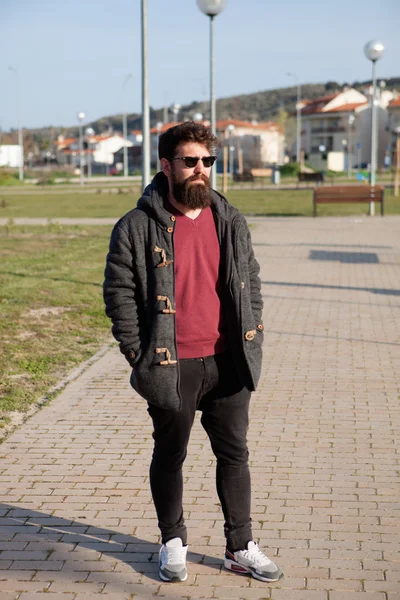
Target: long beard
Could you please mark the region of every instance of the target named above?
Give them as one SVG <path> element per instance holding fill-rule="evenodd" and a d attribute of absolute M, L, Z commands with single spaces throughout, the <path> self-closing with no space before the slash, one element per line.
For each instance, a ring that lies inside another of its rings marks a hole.
<path fill-rule="evenodd" d="M 196 175 L 192 175 L 183 182 L 178 182 L 173 179 L 173 190 L 172 188 L 173 195 L 176 201 L 192 210 L 205 208 L 211 205 L 211 193 L 210 195 L 211 188 L 209 179 L 204 174 L 200 174 Z M 197 180 L 202 180 L 204 184 L 196 183 L 192 183 Z"/>

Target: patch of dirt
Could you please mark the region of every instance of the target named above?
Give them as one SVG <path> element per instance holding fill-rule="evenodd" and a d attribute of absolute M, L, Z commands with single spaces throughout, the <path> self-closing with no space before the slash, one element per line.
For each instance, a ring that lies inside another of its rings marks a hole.
<path fill-rule="evenodd" d="M 30 317 L 38 319 L 49 316 L 56 316 L 71 310 L 71 308 L 65 307 L 44 307 L 39 309 L 31 309 L 22 316 L 26 317 Z"/>
<path fill-rule="evenodd" d="M 29 339 L 36 336 L 36 334 L 35 332 L 27 331 L 23 331 L 15 335 L 16 339 L 23 340 Z"/>
<path fill-rule="evenodd" d="M 9 433 L 18 427 L 23 424 L 27 417 L 25 413 L 21 413 L 16 411 L 11 411 L 13 412 L 0 413 L 0 423 L 6 416 L 6 420 L 0 429 L 0 441 L 4 439 L 7 435 Z"/>
<path fill-rule="evenodd" d="M 32 377 L 31 376 L 31 375 L 27 373 L 19 373 L 21 374 L 6 375 L 6 377 L 10 379 L 15 380 L 26 378 Z"/>

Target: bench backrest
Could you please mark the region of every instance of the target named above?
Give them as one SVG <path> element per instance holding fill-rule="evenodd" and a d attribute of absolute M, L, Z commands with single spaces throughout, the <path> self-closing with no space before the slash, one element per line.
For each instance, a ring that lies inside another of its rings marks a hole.
<path fill-rule="evenodd" d="M 310 173 L 306 172 L 299 172 L 298 175 L 298 180 L 301 181 L 322 181 L 324 180 L 324 176 L 322 172 L 314 172 Z"/>
<path fill-rule="evenodd" d="M 253 177 L 270 177 L 272 174 L 272 169 L 270 168 L 252 168 L 250 171 Z"/>
<path fill-rule="evenodd" d="M 364 185 L 360 186 L 332 186 L 315 189 L 314 194 L 316 200 L 321 199 L 338 198 L 343 197 L 343 199 L 348 198 L 353 198 L 380 200 L 383 198 L 384 188 L 383 186 L 371 186 Z"/>

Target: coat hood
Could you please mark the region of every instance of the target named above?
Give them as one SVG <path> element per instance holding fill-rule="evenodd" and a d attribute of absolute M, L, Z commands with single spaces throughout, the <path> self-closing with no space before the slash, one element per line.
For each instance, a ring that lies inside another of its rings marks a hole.
<path fill-rule="evenodd" d="M 164 207 L 164 203 L 163 199 L 168 195 L 168 180 L 162 171 L 155 175 L 152 181 L 145 189 L 137 204 L 137 209 L 141 210 L 149 216 L 153 218 L 166 228 L 170 226 L 170 213 Z M 215 190 L 211 190 L 211 197 L 212 201 L 211 208 L 221 218 L 228 220 L 232 219 L 239 214 L 238 210 L 229 204 L 225 197 Z"/>

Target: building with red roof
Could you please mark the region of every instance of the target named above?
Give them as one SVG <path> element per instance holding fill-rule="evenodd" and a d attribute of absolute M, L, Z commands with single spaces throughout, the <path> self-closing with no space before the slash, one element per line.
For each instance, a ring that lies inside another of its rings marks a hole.
<path fill-rule="evenodd" d="M 216 130 L 221 146 L 228 146 L 228 152 L 230 171 L 236 171 L 247 170 L 253 168 L 260 168 L 283 164 L 285 151 L 285 139 L 283 131 L 277 123 L 271 121 L 265 122 L 246 121 L 235 119 L 223 119 L 216 122 Z"/>
<path fill-rule="evenodd" d="M 371 98 L 368 91 L 366 96 L 353 88 L 345 88 L 344 90 L 321 97 L 311 101 L 305 101 L 301 111 L 301 147 L 304 152 L 305 161 L 318 169 L 347 170 L 349 163 L 351 168 L 359 164 L 367 165 L 370 161 L 371 145 L 371 111 L 370 104 Z M 393 97 L 392 92 L 384 91 L 378 88 L 377 109 L 378 147 L 378 167 L 383 165 L 388 142 L 387 125 L 387 105 Z"/>

